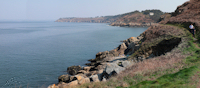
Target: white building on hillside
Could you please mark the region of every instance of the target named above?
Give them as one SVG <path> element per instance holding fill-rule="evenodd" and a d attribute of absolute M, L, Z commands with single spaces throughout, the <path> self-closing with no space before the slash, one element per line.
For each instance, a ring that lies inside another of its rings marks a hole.
<path fill-rule="evenodd" d="M 155 14 L 152 12 L 150 12 L 149 15 L 152 16 Z"/>

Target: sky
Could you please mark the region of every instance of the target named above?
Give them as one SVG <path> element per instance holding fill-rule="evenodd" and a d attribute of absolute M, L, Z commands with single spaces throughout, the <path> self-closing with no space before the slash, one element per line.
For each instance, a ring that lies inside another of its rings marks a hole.
<path fill-rule="evenodd" d="M 176 10 L 177 6 L 181 5 L 185 2 L 190 0 L 0 0 L 0 20 L 33 20 L 37 21 L 48 20 L 56 20 L 60 18 L 67 17 L 94 17 L 99 16 L 116 15 L 134 11 L 136 10 L 143 11 L 143 10 L 158 9 L 164 12 L 172 12 Z"/>

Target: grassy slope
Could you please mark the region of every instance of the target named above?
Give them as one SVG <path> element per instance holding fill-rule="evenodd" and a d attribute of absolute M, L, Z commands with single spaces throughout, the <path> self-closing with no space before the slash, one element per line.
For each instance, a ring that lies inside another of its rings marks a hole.
<path fill-rule="evenodd" d="M 135 65 L 129 68 L 116 77 L 112 77 L 109 81 L 105 82 L 101 82 L 95 83 L 86 84 L 79 86 L 75 87 L 82 88 L 121 88 L 125 87 L 132 88 L 153 88 L 157 87 L 159 88 L 168 87 L 166 88 L 176 87 L 181 88 L 200 87 L 199 83 L 200 79 L 200 49 L 196 46 L 200 46 L 198 41 L 194 41 L 191 34 L 187 31 L 186 31 L 188 36 L 184 38 L 186 43 L 179 47 L 175 50 L 171 52 L 167 55 L 161 56 L 153 59 L 149 59 L 145 61 L 138 63 Z M 184 30 L 187 30 L 182 26 L 184 25 L 175 25 L 169 25 L 171 26 L 175 26 L 180 28 Z M 176 52 L 180 52 L 177 55 Z"/>
<path fill-rule="evenodd" d="M 197 85 L 200 77 L 198 73 L 199 73 L 200 69 L 200 57 L 199 59 L 200 53 L 200 49 L 196 48 L 192 42 L 190 42 L 191 46 L 185 50 L 189 50 L 186 52 L 190 52 L 193 53 L 192 56 L 187 57 L 185 62 L 184 63 L 184 68 L 179 71 L 175 73 L 170 74 L 166 74 L 154 80 L 150 81 L 143 81 L 135 85 L 131 85 L 130 88 L 140 87 L 144 88 L 142 87 L 171 87 L 169 88 L 176 87 L 181 87 L 181 88 L 185 87 L 189 88 L 187 87 L 195 87 L 199 85 Z M 197 73 L 198 75 L 197 79 L 193 79 L 192 77 L 196 75 Z"/>
<path fill-rule="evenodd" d="M 138 87 L 143 88 L 150 87 L 154 88 L 153 87 L 163 88 L 161 87 L 170 87 L 168 88 L 178 87 L 182 88 L 195 87 L 195 88 L 199 86 L 198 84 L 200 83 L 199 81 L 200 77 L 199 71 L 200 73 L 200 54 L 199 43 L 196 41 L 192 40 L 193 39 L 190 34 L 189 38 L 191 39 L 191 41 L 188 42 L 189 47 L 184 49 L 184 53 L 191 53 L 191 55 L 187 57 L 184 61 L 183 65 L 183 69 L 181 69 L 177 72 L 176 73 L 172 73 L 168 72 L 169 69 L 166 70 L 168 74 L 166 74 L 154 80 L 148 80 L 142 81 L 138 83 L 135 85 L 131 85 L 130 88 L 134 88 Z M 184 25 L 175 25 L 181 27 Z M 156 74 L 152 74 L 153 76 L 158 75 Z M 169 68 L 172 69 L 174 68 Z M 194 43 L 195 41 L 195 45 Z M 180 63 L 179 65 L 181 65 Z"/>

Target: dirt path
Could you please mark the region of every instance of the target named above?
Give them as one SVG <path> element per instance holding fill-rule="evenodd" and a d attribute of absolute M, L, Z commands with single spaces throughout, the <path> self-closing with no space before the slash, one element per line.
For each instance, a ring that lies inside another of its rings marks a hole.
<path fill-rule="evenodd" d="M 194 42 L 193 44 L 198 48 L 200 49 L 200 48 L 197 43 Z"/>
<path fill-rule="evenodd" d="M 200 78 L 196 75 L 199 75 L 200 72 L 198 72 L 193 76 L 196 77 L 192 79 L 198 79 Z M 193 43 L 199 50 L 200 48 L 196 42 Z M 200 88 L 200 81 L 199 84 L 198 83 L 197 88 Z"/>

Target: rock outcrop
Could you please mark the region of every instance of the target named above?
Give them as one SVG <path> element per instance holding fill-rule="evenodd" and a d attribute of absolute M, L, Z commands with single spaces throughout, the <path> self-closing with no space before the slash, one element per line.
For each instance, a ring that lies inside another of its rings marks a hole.
<path fill-rule="evenodd" d="M 71 66 L 67 68 L 67 72 L 71 75 L 75 75 L 83 68 L 80 66 Z"/>
<path fill-rule="evenodd" d="M 62 75 L 58 77 L 58 81 L 61 82 L 69 83 L 70 82 L 74 80 L 76 80 L 76 78 L 72 77 L 67 74 L 68 75 Z"/>
<path fill-rule="evenodd" d="M 186 2 L 183 4 L 177 7 L 178 8 L 174 11 L 176 12 L 173 12 L 171 17 L 170 18 L 166 20 L 163 20 L 159 23 L 166 24 L 180 24 L 184 25 L 184 27 L 188 28 L 191 23 L 195 25 L 194 26 L 198 29 L 200 29 L 200 1 L 198 0 L 191 0 L 187 2 Z"/>

